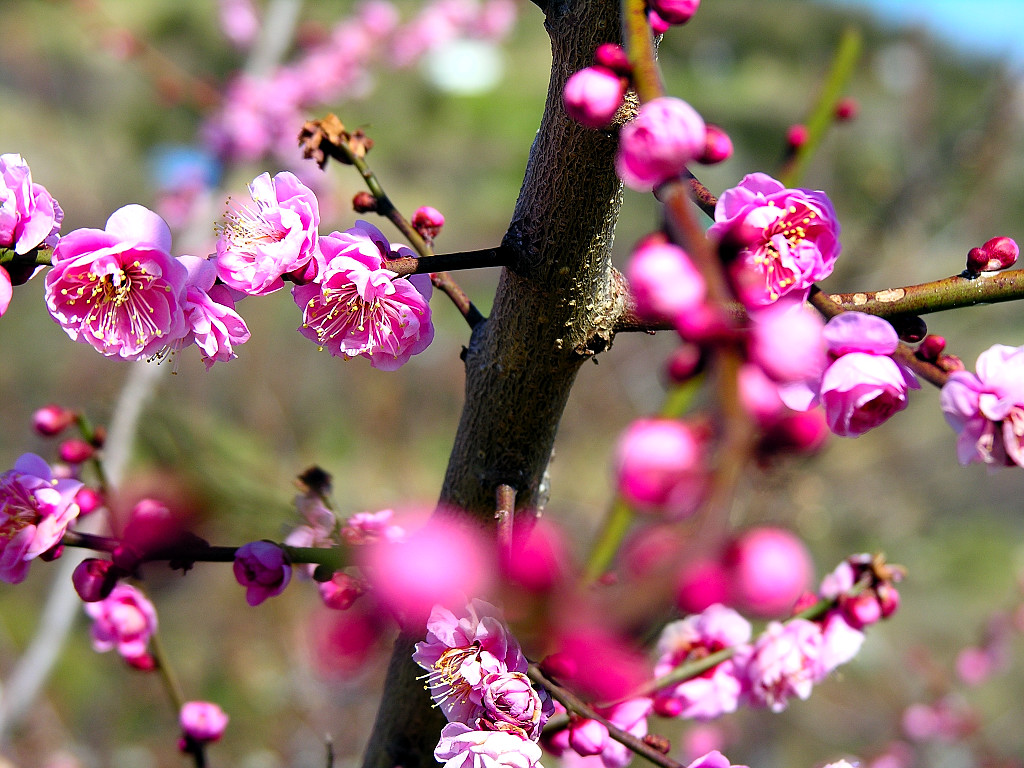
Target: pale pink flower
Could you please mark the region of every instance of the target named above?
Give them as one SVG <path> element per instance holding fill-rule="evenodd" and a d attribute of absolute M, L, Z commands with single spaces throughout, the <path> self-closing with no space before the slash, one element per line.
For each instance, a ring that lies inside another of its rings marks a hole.
<path fill-rule="evenodd" d="M 641 106 L 635 119 L 626 123 L 620 131 L 616 168 L 619 176 L 628 187 L 637 191 L 646 192 L 680 175 L 688 164 L 702 154 L 706 145 L 706 131 L 703 119 L 687 102 L 673 97 L 659 97 L 646 102 Z"/>
<path fill-rule="evenodd" d="M 446 768 L 531 768 L 538 765 L 542 755 L 541 748 L 535 743 L 513 732 L 485 730 L 475 730 L 461 722 L 451 722 L 444 727 L 438 744 L 434 751 L 434 758 Z"/>
<path fill-rule="evenodd" d="M 822 679 L 837 667 L 853 659 L 859 651 L 865 639 L 864 633 L 858 629 L 851 626 L 840 611 L 830 611 L 821 623 L 822 629 L 822 643 L 819 661 L 819 669 L 818 678 Z"/>
<path fill-rule="evenodd" d="M 32 181 L 30 168 L 21 155 L 11 153 L 0 155 L 0 247 L 11 248 L 18 254 L 23 254 L 40 245 L 54 246 L 63 218 L 63 212 L 58 204 L 43 186 Z"/>
<path fill-rule="evenodd" d="M 217 275 L 226 285 L 251 295 L 264 295 L 283 288 L 282 275 L 303 270 L 305 275 L 316 250 L 320 218 L 318 202 L 313 192 L 292 173 L 284 171 L 271 178 L 269 173 L 260 174 L 249 186 L 253 206 L 239 207 L 227 216 L 217 242 Z"/>
<path fill-rule="evenodd" d="M 352 229 L 320 238 L 320 251 L 324 262 L 316 282 L 293 287 L 293 297 L 303 313 L 303 322 L 299 332 L 336 356 L 347 359 L 357 356 L 367 357 L 373 367 L 383 370 L 395 370 L 428 346 L 434 337 L 429 304 L 430 284 L 428 275 L 416 275 L 407 279 L 386 268 L 386 258 L 414 254 L 405 246 L 393 248 L 379 230 L 361 220 Z"/>
<path fill-rule="evenodd" d="M 808 589 L 813 575 L 813 564 L 804 543 L 791 532 L 776 527 L 757 527 L 744 532 L 731 542 L 725 553 L 724 563 L 729 575 L 731 602 L 762 617 L 775 617 L 788 613 L 800 595 Z"/>
<path fill-rule="evenodd" d="M 487 674 L 482 681 L 484 688 L 482 698 L 484 713 L 477 720 L 476 724 L 491 730 L 503 730 L 515 732 L 533 741 L 537 740 L 547 718 L 554 711 L 547 692 L 537 693 L 527 675 L 521 672 L 499 672 Z"/>
<path fill-rule="evenodd" d="M 981 354 L 976 363 L 976 373 L 957 371 L 951 374 L 940 395 L 941 407 L 948 423 L 957 433 L 957 458 L 962 465 L 978 461 L 994 467 L 1024 464 L 1024 346 L 1015 348 L 1003 345 L 995 345 Z"/>
<path fill-rule="evenodd" d="M 190 701 L 183 704 L 179 714 L 179 723 L 183 733 L 186 737 L 200 743 L 206 743 L 215 741 L 221 738 L 227 726 L 229 719 L 220 706 L 212 702 L 200 701 Z"/>
<path fill-rule="evenodd" d="M 161 217 L 141 205 L 128 205 L 114 212 L 107 221 L 105 230 L 80 229 L 63 236 L 53 250 L 53 267 L 45 277 L 45 297 L 50 314 L 73 340 L 89 344 L 105 355 L 130 360 L 139 360 L 158 355 L 187 333 L 183 309 L 187 273 L 185 267 L 169 255 L 171 244 L 170 230 Z"/>
<path fill-rule="evenodd" d="M 567 80 L 563 93 L 563 100 L 566 111 L 570 118 L 586 127 L 597 129 L 607 127 L 612 121 L 623 101 L 626 90 L 626 81 L 616 73 L 604 66 L 590 66 L 576 72 Z"/>
<path fill-rule="evenodd" d="M 753 705 L 769 707 L 775 713 L 784 710 L 792 696 L 805 700 L 810 696 L 814 684 L 819 678 L 822 633 L 819 624 L 803 619 L 793 619 L 787 623 L 770 622 L 761 636 L 757 639 L 745 664 L 748 686 L 748 694 Z"/>
<path fill-rule="evenodd" d="M 627 278 L 640 315 L 649 319 L 662 319 L 671 321 L 701 304 L 706 297 L 706 283 L 686 252 L 675 244 L 650 240 L 641 242 L 633 252 L 626 269 Z"/>
<path fill-rule="evenodd" d="M 693 427 L 674 419 L 652 418 L 635 420 L 620 437 L 616 451 L 615 468 L 619 493 L 639 510 L 646 512 L 663 512 L 675 519 L 686 517 L 696 509 L 702 498 L 707 484 L 706 441 Z"/>
<path fill-rule="evenodd" d="M 260 20 L 251 0 L 218 0 L 218 18 L 221 29 L 227 39 L 237 48 L 246 49 L 254 43 L 260 31 Z"/>
<path fill-rule="evenodd" d="M 237 358 L 234 347 L 247 341 L 250 337 L 250 333 L 243 319 L 234 310 L 234 300 L 230 290 L 223 285 L 216 285 L 216 266 L 213 261 L 190 256 L 182 256 L 177 259 L 188 271 L 185 296 L 183 306 L 188 332 L 177 344 L 178 349 L 194 342 L 201 352 L 208 371 L 216 361 L 226 361 Z"/>
<path fill-rule="evenodd" d="M 0 475 L 0 580 L 10 583 L 19 583 L 26 578 L 31 560 L 50 550 L 59 544 L 67 528 L 78 516 L 80 510 L 74 498 L 84 484 L 74 479 L 57 479 L 48 464 L 36 454 L 25 453 L 16 461 L 13 468 Z"/>
<path fill-rule="evenodd" d="M 434 607 L 427 622 L 427 632 L 425 640 L 416 644 L 413 660 L 428 672 L 427 679 L 431 696 L 451 722 L 473 723 L 487 712 L 483 702 L 487 675 L 507 673 L 526 673 L 528 664 L 516 640 L 511 634 L 494 606 L 476 598 L 458 615 L 440 605 Z"/>
<path fill-rule="evenodd" d="M 248 543 L 238 548 L 235 555 L 233 570 L 236 580 L 246 588 L 246 601 L 251 606 L 258 605 L 268 598 L 280 594 L 290 582 L 292 568 L 285 552 L 280 546 L 268 541 L 257 541 Z"/>
<path fill-rule="evenodd" d="M 117 584 L 104 600 L 84 604 L 85 610 L 93 620 L 91 632 L 93 648 L 100 653 L 114 649 L 127 660 L 140 660 L 148 657 L 147 648 L 150 637 L 157 631 L 157 618 L 155 609 L 150 601 L 136 588 L 127 584 Z"/>
<path fill-rule="evenodd" d="M 718 238 L 724 248 L 737 250 L 730 260 L 729 270 L 737 296 L 749 309 L 771 304 L 786 294 L 793 294 L 803 300 L 812 284 L 830 275 L 840 251 L 839 235 L 840 226 L 831 202 L 823 192 L 803 189 L 788 189 L 766 174 L 756 173 L 745 176 L 738 186 L 723 192 L 716 206 L 715 222 L 709 230 L 710 235 Z"/>

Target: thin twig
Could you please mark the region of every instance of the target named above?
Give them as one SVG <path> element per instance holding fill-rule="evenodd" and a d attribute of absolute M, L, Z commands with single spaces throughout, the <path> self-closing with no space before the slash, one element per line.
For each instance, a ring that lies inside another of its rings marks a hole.
<path fill-rule="evenodd" d="M 512 552 L 514 516 L 515 512 L 515 504 L 517 492 L 515 488 L 507 484 L 500 484 L 496 490 L 496 511 L 495 516 L 497 523 L 497 538 L 500 550 L 505 555 L 510 557 Z"/>

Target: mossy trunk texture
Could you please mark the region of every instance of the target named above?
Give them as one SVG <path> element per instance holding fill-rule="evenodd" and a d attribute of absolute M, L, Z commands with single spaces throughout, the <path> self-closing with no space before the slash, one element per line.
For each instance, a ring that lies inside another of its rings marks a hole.
<path fill-rule="evenodd" d="M 561 415 L 581 363 L 610 342 L 612 322 L 623 310 L 623 291 L 609 259 L 622 188 L 612 167 L 616 144 L 613 134 L 582 128 L 567 117 L 562 106 L 562 90 L 569 75 L 590 64 L 597 44 L 621 39 L 619 9 L 617 0 L 569 0 L 545 5 L 545 24 L 552 43 L 552 69 L 544 114 L 529 159 L 521 192 L 503 244 L 515 254 L 512 266 L 503 270 L 490 317 L 475 328 L 465 357 L 466 399 L 440 497 L 440 506 L 457 508 L 487 525 L 494 519 L 496 487 L 504 483 L 517 489 L 517 508 L 538 508 L 544 503 L 546 472 Z M 432 706 L 411 656 L 414 644 L 423 637 L 403 635 L 397 639 L 376 721 L 364 760 L 364 768 L 421 768 L 437 765 L 432 754 L 445 718 Z"/>

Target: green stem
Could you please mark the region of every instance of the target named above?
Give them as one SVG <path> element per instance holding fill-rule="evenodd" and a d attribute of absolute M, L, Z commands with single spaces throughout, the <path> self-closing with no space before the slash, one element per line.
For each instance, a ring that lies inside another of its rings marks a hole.
<path fill-rule="evenodd" d="M 604 521 L 603 526 L 597 540 L 593 546 L 586 564 L 583 577 L 584 583 L 591 584 L 601 577 L 608 569 L 613 561 L 621 543 L 629 529 L 634 517 L 633 509 L 619 497 L 613 504 Z"/>
<path fill-rule="evenodd" d="M 641 103 L 646 102 L 665 95 L 665 89 L 657 62 L 652 32 L 648 21 L 646 0 L 623 0 L 622 11 L 623 37 L 633 69 L 633 84 Z"/>

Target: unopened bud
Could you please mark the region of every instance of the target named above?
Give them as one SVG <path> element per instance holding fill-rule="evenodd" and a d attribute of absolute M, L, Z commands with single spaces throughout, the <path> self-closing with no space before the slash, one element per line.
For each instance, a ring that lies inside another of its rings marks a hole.
<path fill-rule="evenodd" d="M 882 618 L 887 618 L 893 614 L 899 607 L 901 598 L 897 588 L 892 584 L 888 582 L 882 582 L 875 587 L 875 590 L 881 610 L 881 614 Z"/>
<path fill-rule="evenodd" d="M 77 438 L 67 440 L 61 443 L 58 450 L 59 457 L 63 461 L 70 464 L 80 464 L 89 460 L 95 455 L 95 451 L 92 445 L 84 440 Z"/>
<path fill-rule="evenodd" d="M 147 652 L 142 655 L 125 659 L 129 666 L 139 671 L 148 672 L 156 670 L 157 666 L 155 659 Z"/>
<path fill-rule="evenodd" d="M 996 271 L 1008 268 L 1015 263 L 1019 255 L 1019 248 L 1015 241 L 1008 237 L 996 237 L 989 240 L 979 248 L 973 248 L 968 252 L 967 261 L 967 272 L 974 274 L 989 271 Z"/>
<path fill-rule="evenodd" d="M 849 96 L 841 99 L 836 105 L 834 114 L 837 121 L 844 122 L 852 120 L 857 117 L 859 110 L 859 105 L 857 101 Z"/>
<path fill-rule="evenodd" d="M 652 30 L 655 35 L 663 35 L 672 25 L 661 17 L 657 12 L 652 9 L 648 10 L 648 22 Z"/>
<path fill-rule="evenodd" d="M 354 603 L 365 591 L 365 585 L 361 582 L 345 573 L 340 571 L 335 573 L 331 579 L 317 585 L 323 603 L 329 608 L 337 610 L 348 610 Z"/>
<path fill-rule="evenodd" d="M 684 24 L 690 20 L 699 8 L 700 0 L 649 0 L 648 6 L 657 14 L 659 18 L 672 25 Z"/>
<path fill-rule="evenodd" d="M 800 613 L 814 606 L 819 602 L 819 598 L 812 591 L 804 591 L 797 599 L 792 609 L 792 614 L 795 615 Z"/>
<path fill-rule="evenodd" d="M 786 139 L 787 148 L 791 153 L 803 146 L 807 141 L 809 137 L 809 133 L 807 127 L 802 124 L 794 124 L 787 130 Z"/>
<path fill-rule="evenodd" d="M 40 435 L 47 437 L 55 436 L 74 423 L 77 414 L 70 409 L 66 409 L 56 404 L 49 404 L 37 410 L 33 415 L 33 429 Z"/>
<path fill-rule="evenodd" d="M 72 582 L 75 590 L 83 602 L 97 602 L 106 598 L 111 592 L 122 572 L 113 566 L 112 561 L 89 558 L 82 561 L 75 569 L 72 575 Z"/>
<path fill-rule="evenodd" d="M 936 363 L 943 371 L 949 373 L 966 370 L 966 366 L 958 356 L 942 354 L 936 362 Z"/>
<path fill-rule="evenodd" d="M 666 366 L 666 372 L 669 380 L 674 384 L 681 384 L 687 382 L 695 376 L 703 369 L 704 361 L 704 356 L 700 347 L 694 344 L 684 343 L 678 347 L 670 358 Z"/>
<path fill-rule="evenodd" d="M 432 243 L 441 230 L 445 222 L 444 216 L 435 208 L 428 206 L 422 206 L 414 212 L 411 222 L 413 227 L 428 243 Z"/>
<path fill-rule="evenodd" d="M 704 151 L 698 159 L 699 163 L 709 165 L 720 163 L 731 157 L 733 150 L 733 145 L 731 140 L 724 130 L 714 124 L 706 124 L 706 135 Z"/>
<path fill-rule="evenodd" d="M 849 625 L 857 630 L 881 620 L 882 616 L 881 604 L 873 591 L 865 591 L 851 598 L 843 594 L 839 599 L 839 606 L 844 618 Z"/>
<path fill-rule="evenodd" d="M 632 66 L 626 53 L 623 48 L 616 44 L 612 43 L 603 43 L 595 50 L 594 61 L 595 65 L 602 66 L 610 70 L 623 77 L 630 77 L 632 73 Z"/>
<path fill-rule="evenodd" d="M 943 337 L 932 334 L 928 334 L 922 341 L 914 355 L 925 362 L 936 362 L 946 346 L 946 341 Z"/>
<path fill-rule="evenodd" d="M 358 213 L 376 212 L 377 208 L 377 201 L 373 194 L 366 191 L 360 191 L 354 195 L 352 202 L 353 210 Z"/>

